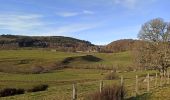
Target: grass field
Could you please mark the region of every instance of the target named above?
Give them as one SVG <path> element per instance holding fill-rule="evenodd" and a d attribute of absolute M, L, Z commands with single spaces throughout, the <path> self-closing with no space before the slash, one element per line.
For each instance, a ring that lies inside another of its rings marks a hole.
<path fill-rule="evenodd" d="M 126 97 L 130 97 L 134 96 L 135 75 L 139 75 L 140 90 L 144 92 L 146 91 L 146 87 L 143 81 L 148 72 L 152 75 L 154 75 L 155 71 L 138 71 L 136 72 L 132 71 L 124 72 L 129 65 L 130 67 L 132 63 L 132 59 L 129 52 L 117 53 L 110 54 L 98 53 L 91 53 L 94 57 L 102 59 L 101 61 L 93 62 L 83 59 L 78 56 L 84 56 L 88 53 L 72 53 L 58 52 L 54 52 L 43 50 L 7 50 L 5 51 L 0 51 L 0 67 L 1 71 L 0 76 L 0 90 L 7 87 L 28 89 L 36 85 L 41 84 L 48 84 L 49 86 L 48 90 L 40 92 L 31 93 L 27 93 L 20 95 L 13 96 L 0 98 L 0 100 L 57 100 L 70 100 L 72 95 L 72 84 L 77 82 L 78 90 L 78 100 L 84 100 L 88 94 L 93 92 L 99 90 L 99 83 L 102 78 L 104 81 L 104 86 L 111 84 L 120 84 L 120 76 L 123 75 L 125 80 L 125 85 L 128 92 Z M 63 60 L 68 57 L 78 57 L 79 57 L 73 60 L 67 65 L 71 67 L 58 70 L 51 70 L 51 72 L 38 74 L 24 73 L 25 69 L 26 70 L 31 72 L 33 67 L 41 66 L 45 67 L 49 67 L 54 64 Z M 114 80 L 105 80 L 105 76 L 110 72 L 109 68 L 112 69 L 113 67 L 118 69 L 121 72 L 117 73 L 118 77 Z M 150 95 L 150 98 L 154 98 L 159 94 L 161 95 L 159 91 Z M 97 69 L 100 64 L 106 68 L 101 69 Z M 25 60 L 27 62 L 21 62 Z M 13 71 L 17 73 L 13 73 Z"/>
<path fill-rule="evenodd" d="M 0 71 L 4 72 L 15 73 L 34 73 L 34 71 L 45 70 L 55 69 L 57 66 L 57 64 L 61 62 L 68 57 L 75 57 L 79 56 L 92 55 L 97 58 L 101 59 L 101 61 L 90 61 L 86 59 L 77 59 L 70 62 L 67 66 L 73 67 L 76 68 L 103 68 L 108 69 L 108 68 L 112 69 L 113 67 L 119 69 L 125 69 L 124 67 L 130 66 L 132 63 L 132 61 L 129 52 L 119 53 L 112 54 L 92 53 L 91 54 L 87 53 L 75 53 L 57 52 L 53 52 L 45 50 L 8 50 L 2 51 L 1 49 L 0 54 Z"/>
<path fill-rule="evenodd" d="M 20 74 L 9 74 L 1 73 L 0 75 L 1 79 L 0 80 L 0 84 L 1 88 L 7 87 L 11 87 L 28 89 L 34 85 L 43 84 L 41 83 L 50 85 L 47 91 L 32 93 L 28 93 L 21 95 L 13 96 L 2 98 L 0 98 L 0 99 L 5 100 L 31 100 L 70 100 L 72 93 L 72 85 L 75 81 L 76 82 L 78 86 L 78 100 L 86 100 L 85 98 L 88 94 L 96 91 L 99 90 L 99 83 L 101 79 L 104 79 L 105 75 L 110 72 L 107 70 L 85 69 L 63 69 L 65 70 L 55 71 L 53 73 L 37 74 L 22 75 Z M 142 78 L 140 78 L 140 82 L 142 82 L 142 81 L 147 73 L 148 72 L 128 72 L 124 73 L 119 73 L 118 76 L 123 75 L 125 80 L 125 85 L 127 88 L 128 93 L 127 96 L 129 97 L 134 96 L 135 92 L 134 91 L 135 77 L 133 77 L 137 74 Z M 104 86 L 111 84 L 119 84 L 120 80 L 120 78 L 113 80 L 104 80 Z M 146 88 L 143 82 L 140 87 L 141 91 L 146 91 Z M 150 73 L 154 73 L 154 71 L 150 71 Z"/>

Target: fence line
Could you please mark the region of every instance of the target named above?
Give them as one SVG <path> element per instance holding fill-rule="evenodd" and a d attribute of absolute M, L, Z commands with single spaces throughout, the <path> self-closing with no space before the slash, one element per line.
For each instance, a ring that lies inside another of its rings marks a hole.
<path fill-rule="evenodd" d="M 167 74 L 168 75 L 163 76 L 162 72 L 161 74 L 160 72 L 160 81 L 159 79 L 160 83 L 159 85 L 161 88 L 166 84 L 170 84 L 170 75 L 168 71 Z M 145 81 L 146 79 L 146 92 L 148 92 L 148 94 L 151 90 L 151 85 L 152 87 L 150 80 L 151 80 L 149 72 L 146 76 Z M 138 75 L 136 75 L 135 82 L 135 96 L 139 95 L 140 94 L 139 91 L 140 91 L 139 86 L 139 79 Z M 72 100 L 77 100 L 77 86 L 75 82 L 73 85 L 73 89 Z M 158 85 L 158 73 L 156 73 L 154 78 L 154 82 L 152 83 L 154 83 L 153 87 L 154 87 L 153 89 L 159 88 L 158 87 L 157 83 Z M 100 80 L 99 89 L 100 93 L 101 93 L 104 87 L 104 83 L 103 80 Z M 121 86 L 123 86 L 125 83 L 124 78 L 121 74 L 120 81 Z"/>

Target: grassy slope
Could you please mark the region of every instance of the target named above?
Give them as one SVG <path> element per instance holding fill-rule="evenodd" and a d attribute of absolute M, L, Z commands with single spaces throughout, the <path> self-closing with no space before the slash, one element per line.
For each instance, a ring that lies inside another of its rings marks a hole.
<path fill-rule="evenodd" d="M 35 85 L 45 83 L 43 84 L 47 84 L 51 87 L 46 91 L 34 93 L 27 93 L 23 95 L 13 96 L 4 98 L 0 98 L 0 99 L 5 100 L 38 100 L 70 100 L 72 92 L 72 83 L 77 81 L 78 85 L 78 91 L 79 93 L 77 97 L 82 98 L 88 94 L 88 93 L 93 92 L 97 90 L 99 90 L 99 80 L 104 78 L 106 74 L 111 71 L 106 70 L 92 69 L 76 69 L 68 68 L 62 70 L 54 71 L 50 73 L 36 74 L 20 74 L 0 73 L 0 88 L 8 87 L 12 87 L 21 88 L 27 89 Z M 21 65 L 15 64 L 22 59 L 34 59 L 33 61 L 22 65 L 23 68 L 22 70 L 25 70 L 25 68 L 35 64 L 36 65 L 38 64 L 43 65 L 51 63 L 53 63 L 56 61 L 72 56 L 78 56 L 87 55 L 85 54 L 73 53 L 53 52 L 49 51 L 31 50 L 20 50 L 18 51 L 14 50 L 11 50 L 7 51 L 0 51 L 0 66 L 1 68 L 5 61 L 6 62 L 11 62 L 6 65 L 12 65 L 16 68 L 20 67 Z M 114 65 L 120 67 L 120 69 L 124 69 L 126 66 L 131 64 L 131 57 L 130 57 L 128 52 L 123 52 L 125 53 L 106 54 L 102 54 L 96 53 L 90 54 L 103 59 L 101 62 L 95 62 L 91 63 L 86 61 L 76 61 L 70 64 L 71 65 L 77 65 L 86 64 L 95 65 L 102 64 L 107 66 L 105 67 L 111 67 Z M 124 73 L 120 73 L 117 75 L 123 75 L 125 79 L 126 86 L 129 92 L 128 91 L 128 96 L 132 96 L 134 95 L 134 91 L 135 75 L 138 74 L 141 78 L 139 83 L 141 84 L 140 87 L 141 90 L 146 90 L 146 87 L 142 81 L 147 73 L 148 72 L 128 72 Z M 111 81 L 106 80 L 104 81 L 105 85 L 108 84 L 118 83 L 121 81 L 118 79 Z M 150 73 L 154 73 L 152 70 Z"/>
<path fill-rule="evenodd" d="M 99 81 L 104 78 L 108 71 L 104 70 L 88 69 L 64 69 L 66 70 L 56 71 L 52 73 L 38 74 L 40 75 L 32 74 L 28 75 L 12 74 L 8 74 L 2 73 L 1 72 L 0 77 L 3 77 L 0 80 L 1 81 L 0 84 L 1 88 L 8 87 L 26 88 L 25 89 L 29 88 L 34 85 L 44 83 L 44 84 L 48 84 L 50 86 L 48 90 L 46 91 L 34 93 L 27 93 L 23 95 L 12 96 L 10 97 L 0 98 L 0 100 L 17 100 L 43 100 L 41 99 L 49 100 L 53 99 L 54 100 L 70 100 L 72 92 L 72 83 L 74 82 L 78 83 L 78 99 L 83 98 L 88 94 L 97 90 L 99 90 Z M 135 75 L 138 74 L 141 78 L 139 83 L 141 83 L 140 85 L 140 89 L 143 91 L 146 91 L 146 87 L 145 87 L 144 83 L 142 83 L 142 79 L 144 78 L 147 73 L 148 72 L 129 72 L 125 73 L 120 73 L 117 75 L 123 75 L 125 79 L 124 81 L 127 88 L 128 94 L 128 96 L 134 96 L 134 91 Z M 104 80 L 104 85 L 116 83 L 117 85 L 120 81 L 120 79 L 115 79 L 117 80 Z M 152 70 L 150 73 L 154 73 Z"/>
<path fill-rule="evenodd" d="M 48 90 L 48 91 L 33 93 L 28 93 L 23 95 L 15 96 L 4 98 L 0 98 L 1 99 L 7 99 L 11 100 L 11 98 L 22 100 L 23 98 L 27 100 L 41 100 L 46 98 L 50 100 L 52 99 L 50 98 L 54 98 L 58 100 L 66 100 L 70 98 L 71 98 L 71 93 L 72 83 L 75 82 L 79 83 L 81 89 L 78 91 L 81 91 L 81 93 L 91 90 L 91 91 L 96 89 L 98 84 L 97 84 L 96 80 L 100 80 L 102 76 L 101 73 L 104 73 L 108 71 L 99 70 L 91 69 L 93 70 L 85 69 L 63 69 L 65 70 L 55 71 L 53 73 L 35 74 L 24 75 L 18 74 L 9 74 L 1 73 L 0 76 L 1 77 L 0 80 L 0 88 L 8 87 L 23 88 L 27 89 L 35 85 L 40 84 L 47 84 L 50 86 Z"/>
<path fill-rule="evenodd" d="M 54 52 L 42 50 L 12 50 L 2 51 L 1 49 L 0 54 L 0 70 L 7 72 L 30 72 L 35 68 L 41 66 L 45 68 L 53 66 L 55 66 L 55 63 L 59 62 L 68 57 L 78 56 L 87 55 L 87 53 L 74 53 L 58 52 Z M 69 66 L 73 67 L 82 68 L 87 68 L 85 67 L 92 68 L 98 68 L 98 66 L 102 64 L 102 67 L 111 68 L 115 67 L 116 68 L 120 67 L 120 69 L 124 67 L 130 66 L 132 62 L 129 52 L 125 52 L 123 53 L 108 54 L 92 53 L 91 55 L 95 56 L 101 59 L 102 59 L 102 61 L 96 62 L 85 61 L 81 59 L 70 63 Z"/>
<path fill-rule="evenodd" d="M 58 52 L 54 52 L 42 50 L 3 50 L 5 51 L 0 51 L 0 69 L 5 71 L 6 72 L 31 72 L 32 69 L 38 66 L 49 67 L 61 60 L 67 57 L 74 56 L 78 55 L 77 54 L 71 53 Z M 23 62 L 24 61 L 26 62 Z"/>
<path fill-rule="evenodd" d="M 126 67 L 131 66 L 132 62 L 132 57 L 131 57 L 129 52 L 124 52 L 120 53 L 110 53 L 112 54 L 99 53 L 95 54 L 97 57 L 105 59 L 102 61 L 102 65 L 103 64 L 110 67 L 120 67 L 120 70 L 122 68 L 121 67 L 125 67 L 123 68 L 122 69 L 123 69 Z"/>

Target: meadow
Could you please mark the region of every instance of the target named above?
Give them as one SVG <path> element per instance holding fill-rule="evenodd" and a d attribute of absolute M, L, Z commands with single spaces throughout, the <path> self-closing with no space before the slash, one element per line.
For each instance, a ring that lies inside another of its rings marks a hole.
<path fill-rule="evenodd" d="M 138 75 L 139 77 L 139 81 L 140 85 L 141 95 L 146 92 L 146 86 L 143 82 L 148 72 L 152 76 L 154 76 L 156 71 L 135 71 L 132 65 L 133 62 L 131 57 L 130 52 L 114 53 L 80 53 L 56 52 L 48 50 L 0 50 L 0 90 L 7 87 L 14 88 L 19 88 L 28 89 L 36 85 L 43 84 L 48 84 L 49 88 L 45 91 L 38 92 L 32 93 L 27 93 L 20 95 L 5 97 L 1 97 L 0 100 L 58 100 L 70 100 L 72 96 L 72 84 L 77 82 L 78 96 L 78 100 L 86 100 L 86 97 L 91 93 L 99 90 L 99 84 L 100 80 L 104 80 L 104 86 L 112 84 L 120 84 L 120 76 L 124 77 L 125 86 L 127 89 L 127 94 L 126 99 L 132 99 L 135 95 L 135 90 L 134 86 L 135 82 L 135 76 Z M 116 70 L 117 77 L 113 80 L 108 80 L 104 78 L 112 69 Z M 54 65 L 64 61 L 69 57 L 73 57 L 64 67 L 60 69 L 56 69 Z M 159 98 L 157 94 L 161 95 L 159 91 L 149 94 L 149 98 Z M 34 73 L 35 69 L 41 67 L 48 71 L 38 73 Z M 91 55 L 89 59 L 95 58 L 99 58 L 101 59 L 96 61 L 92 61 L 83 58 L 87 55 Z M 139 100 L 142 99 L 144 97 L 139 95 Z M 54 68 L 51 69 L 51 65 Z M 169 88 L 167 86 L 163 88 Z M 150 83 L 153 84 L 154 81 Z M 165 90 L 160 90 L 163 91 Z M 152 86 L 153 89 L 153 85 Z"/>
<path fill-rule="evenodd" d="M 2 72 L 15 73 L 34 73 L 34 71 L 44 69 L 44 70 L 48 70 L 57 68 L 57 65 L 61 63 L 62 63 L 63 60 L 69 57 L 77 57 L 77 59 L 72 60 L 68 65 L 67 63 L 67 67 L 76 68 L 83 68 L 88 69 L 86 68 L 94 69 L 100 67 L 98 68 L 109 69 L 113 69 L 113 67 L 119 69 L 117 68 L 124 69 L 128 66 L 128 67 L 131 66 L 132 62 L 132 60 L 129 52 L 109 54 L 101 53 L 76 53 L 60 52 L 56 52 L 48 50 L 1 50 L 0 53 L 0 69 Z M 87 55 L 92 55 L 92 57 L 90 58 L 84 59 L 83 57 Z M 92 61 L 96 59 L 102 59 L 99 61 Z"/>

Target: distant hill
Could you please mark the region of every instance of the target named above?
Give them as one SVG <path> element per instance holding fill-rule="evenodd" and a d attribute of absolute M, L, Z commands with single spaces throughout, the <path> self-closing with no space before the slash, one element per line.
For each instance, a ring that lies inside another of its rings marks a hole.
<path fill-rule="evenodd" d="M 29 47 L 34 48 L 48 48 L 54 51 L 61 51 L 78 52 L 102 52 L 106 53 L 121 52 L 128 51 L 132 50 L 135 46 L 136 43 L 140 41 L 139 40 L 127 39 L 123 39 L 111 42 L 110 44 L 103 46 L 98 46 L 93 44 L 88 41 L 77 39 L 71 37 L 57 36 L 29 36 L 11 35 L 0 35 L 0 49 L 12 49 Z"/>
<path fill-rule="evenodd" d="M 139 40 L 127 39 L 124 39 L 120 40 L 114 41 L 104 47 L 103 48 L 103 52 L 121 52 L 128 51 L 132 50 L 137 42 L 139 42 Z"/>
<path fill-rule="evenodd" d="M 81 40 L 69 37 L 59 36 L 27 36 L 11 35 L 0 35 L 0 48 L 3 49 L 9 49 L 18 48 L 27 47 L 44 48 L 51 48 L 56 50 L 67 51 L 93 51 L 97 50 L 97 48 L 96 46 L 92 44 L 88 41 Z"/>

